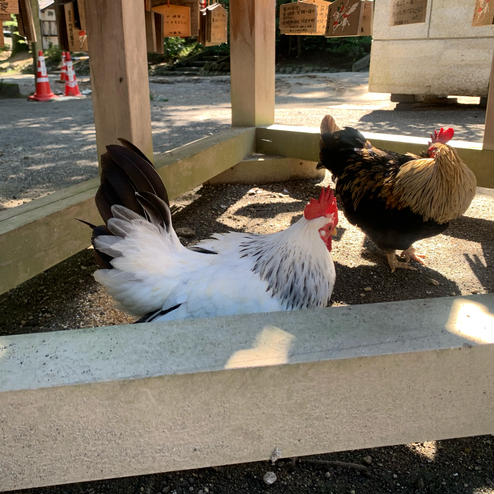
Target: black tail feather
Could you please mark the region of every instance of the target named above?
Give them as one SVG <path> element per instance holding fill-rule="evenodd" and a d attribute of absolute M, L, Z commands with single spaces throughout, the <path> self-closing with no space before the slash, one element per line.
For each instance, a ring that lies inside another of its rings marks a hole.
<path fill-rule="evenodd" d="M 118 139 L 124 145 L 109 145 L 106 152 L 101 156 L 101 182 L 95 197 L 96 205 L 105 225 L 95 226 L 83 220 L 81 221 L 91 227 L 93 231 L 91 240 L 94 247 L 94 239 L 100 235 L 111 235 L 106 225 L 112 214 L 111 208 L 115 205 L 120 205 L 131 210 L 152 222 L 161 225 L 169 232 L 171 225 L 171 216 L 167 191 L 160 177 L 150 160 L 135 145 L 124 139 Z M 100 252 L 95 247 L 95 253 L 98 264 L 104 268 L 111 269 L 111 256 Z"/>
<path fill-rule="evenodd" d="M 91 228 L 92 230 L 91 242 L 93 246 L 96 261 L 99 266 L 104 269 L 111 269 L 112 267 L 111 263 L 112 257 L 100 251 L 95 247 L 94 242 L 95 238 L 101 235 L 112 235 L 106 227 L 107 226 L 101 225 L 97 226 L 91 223 L 81 219 L 75 218 L 80 222 L 85 224 Z"/>
<path fill-rule="evenodd" d="M 141 194 L 137 193 L 136 195 L 138 202 L 139 202 L 148 218 L 148 220 L 155 224 L 158 224 L 164 228 L 168 233 L 171 227 L 171 215 L 169 206 L 164 201 L 154 194 L 148 192 L 144 192 Z"/>

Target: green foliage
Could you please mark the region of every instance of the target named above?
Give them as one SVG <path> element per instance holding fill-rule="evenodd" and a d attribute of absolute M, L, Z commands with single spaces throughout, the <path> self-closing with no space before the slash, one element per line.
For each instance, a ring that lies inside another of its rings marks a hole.
<path fill-rule="evenodd" d="M 11 58 L 19 53 L 29 51 L 29 46 L 25 39 L 19 35 L 18 24 L 15 16 L 11 14 L 11 20 L 2 22 L 4 26 L 8 26 L 12 36 L 12 45 Z"/>
<path fill-rule="evenodd" d="M 60 47 L 56 47 L 50 44 L 50 47 L 44 51 L 45 61 L 48 70 L 58 68 L 61 63 L 62 57 L 62 51 Z"/>
<path fill-rule="evenodd" d="M 164 57 L 167 62 L 172 63 L 179 59 L 186 57 L 193 53 L 197 47 L 198 44 L 196 40 L 185 39 L 178 37 L 170 37 L 164 39 Z"/>

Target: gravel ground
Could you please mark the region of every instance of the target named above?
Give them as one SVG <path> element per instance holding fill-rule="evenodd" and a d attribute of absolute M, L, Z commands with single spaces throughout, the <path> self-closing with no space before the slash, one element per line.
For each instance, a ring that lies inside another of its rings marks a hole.
<path fill-rule="evenodd" d="M 274 466 L 265 462 L 101 481 L 25 491 L 33 494 L 160 493 L 304 493 L 442 493 L 494 494 L 493 460 L 494 444 L 492 435 L 338 453 L 294 460 L 279 460 Z M 416 247 L 427 255 L 427 266 L 419 266 L 417 271 L 399 271 L 391 275 L 383 257 L 359 230 L 350 225 L 342 215 L 333 244 L 337 279 L 332 301 L 334 306 L 466 294 L 492 292 L 494 287 L 493 265 L 494 243 L 494 199 L 492 190 L 480 189 L 470 209 L 443 234 L 417 243 Z M 83 100 L 73 100 L 42 105 L 21 100 L 1 100 L 3 146 L 0 152 L 0 199 L 3 207 L 12 207 L 96 175 L 97 171 L 91 101 L 89 97 Z M 387 95 L 367 93 L 367 73 L 277 76 L 276 123 L 317 126 L 325 113 L 332 113 L 340 124 L 357 126 L 360 130 L 427 136 L 433 127 L 454 125 L 459 139 L 481 141 L 485 111 L 470 103 L 433 108 L 418 105 L 396 108 Z M 0 297 L 0 335 L 110 325 L 132 322 L 132 318 L 121 312 L 91 277 L 96 268 L 91 251 L 87 249 Z M 264 233 L 283 229 L 299 217 L 308 198 L 317 195 L 320 186 L 330 182 L 327 177 L 324 182 L 296 181 L 263 185 L 203 185 L 177 199 L 178 212 L 174 216 L 175 228 L 192 228 L 183 243 L 195 243 L 213 233 L 232 230 Z M 230 122 L 229 85 L 227 77 L 182 79 L 159 78 L 151 82 L 154 151 L 161 152 L 228 127 Z M 270 471 L 275 473 L 277 480 L 269 487 L 262 478 Z M 81 79 L 81 90 L 88 84 Z"/>
<path fill-rule="evenodd" d="M 34 102 L 23 99 L 0 99 L 2 146 L 0 153 L 0 209 L 14 207 L 65 187 L 97 176 L 97 162 L 94 123 L 91 96 L 84 99 L 73 99 L 44 103 Z M 391 103 L 389 94 L 368 93 L 368 73 L 325 73 L 277 75 L 275 121 L 280 124 L 314 126 L 318 127 L 323 116 L 330 112 L 340 125 L 354 126 L 362 131 L 421 136 L 427 137 L 434 128 L 455 126 L 457 140 L 482 141 L 485 111 L 474 103 L 478 98 L 459 98 L 462 103 L 443 106 L 406 105 Z M 230 92 L 229 78 L 225 76 L 207 77 L 170 77 L 150 77 L 153 143 L 156 154 L 228 128 L 231 121 Z M 33 77 L 28 74 L 4 78 L 5 82 L 16 82 L 25 96 L 33 92 Z M 79 77 L 79 86 L 82 92 L 90 88 L 89 77 Z M 51 88 L 61 92 L 63 86 L 56 82 L 57 77 L 52 76 Z"/>

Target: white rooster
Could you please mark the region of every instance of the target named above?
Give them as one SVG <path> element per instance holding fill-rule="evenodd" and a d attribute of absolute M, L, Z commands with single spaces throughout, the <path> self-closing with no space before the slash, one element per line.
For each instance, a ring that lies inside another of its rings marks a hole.
<path fill-rule="evenodd" d="M 331 255 L 331 237 L 338 221 L 336 201 L 330 188 L 323 189 L 318 200 L 312 199 L 305 208 L 303 217 L 284 231 L 263 235 L 233 232 L 216 235 L 189 249 L 181 244 L 173 228 L 166 190 L 153 166 L 137 148 L 126 141 L 120 140 L 126 146 L 110 145 L 103 156 L 101 182 L 95 201 L 107 226 L 93 227 L 93 243 L 100 262 L 106 269 L 98 269 L 94 275 L 125 311 L 141 317 L 138 322 L 202 317 L 323 307 L 329 304 L 335 280 L 335 270 Z"/>

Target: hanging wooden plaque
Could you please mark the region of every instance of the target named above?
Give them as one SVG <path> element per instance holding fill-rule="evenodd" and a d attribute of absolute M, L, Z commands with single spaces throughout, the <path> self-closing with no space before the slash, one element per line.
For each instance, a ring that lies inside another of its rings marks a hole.
<path fill-rule="evenodd" d="M 161 5 L 153 7 L 153 11 L 160 13 L 163 17 L 163 33 L 164 37 L 189 37 L 191 34 L 190 9 L 189 7 L 170 4 L 168 5 Z"/>
<path fill-rule="evenodd" d="M 298 2 L 296 3 L 289 3 L 280 5 L 279 25 L 280 33 L 283 34 L 296 34 L 315 33 L 317 30 L 317 7 L 316 3 Z"/>
<path fill-rule="evenodd" d="M 472 24 L 474 26 L 481 26 L 494 24 L 494 0 L 476 0 L 474 14 Z"/>
<path fill-rule="evenodd" d="M 178 5 L 185 6 L 190 8 L 190 37 L 197 37 L 199 34 L 199 18 L 200 8 L 198 0 L 173 0 L 172 3 Z"/>
<path fill-rule="evenodd" d="M 424 23 L 426 18 L 427 10 L 427 0 L 392 0 L 391 9 L 391 25 L 402 25 L 418 23 Z"/>
<path fill-rule="evenodd" d="M 227 10 L 217 3 L 207 7 L 206 30 L 206 34 L 207 38 L 205 46 L 212 46 L 227 42 Z"/>
<path fill-rule="evenodd" d="M 205 46 L 212 46 L 227 42 L 227 24 L 228 14 L 226 9 L 220 3 L 214 3 L 200 10 L 200 25 L 198 41 Z"/>
<path fill-rule="evenodd" d="M 85 8 L 83 3 L 79 0 L 78 5 L 79 19 L 76 20 L 74 5 L 72 2 L 66 3 L 64 5 L 65 16 L 69 51 L 79 51 L 88 52 L 87 37 L 85 29 Z"/>
<path fill-rule="evenodd" d="M 325 35 L 327 27 L 328 15 L 331 2 L 324 0 L 304 0 L 304 2 L 309 3 L 314 3 L 317 8 L 317 16 L 316 31 L 312 33 L 304 33 L 310 35 Z"/>
<path fill-rule="evenodd" d="M 18 0 L 0 0 L 0 14 L 8 14 L 10 20 L 10 14 L 19 14 L 19 4 Z"/>
<path fill-rule="evenodd" d="M 373 11 L 373 2 L 368 0 L 335 0 L 331 5 L 329 11 L 326 33 L 326 37 L 368 36 L 372 33 Z"/>

